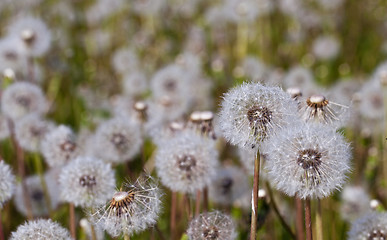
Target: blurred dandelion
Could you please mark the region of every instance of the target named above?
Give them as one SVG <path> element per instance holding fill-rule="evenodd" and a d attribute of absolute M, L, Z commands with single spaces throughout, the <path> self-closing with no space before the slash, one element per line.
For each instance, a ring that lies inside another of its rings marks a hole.
<path fill-rule="evenodd" d="M 359 240 L 372 239 L 372 240 L 376 239 L 378 240 L 387 238 L 387 213 L 370 212 L 370 213 L 364 215 L 359 218 L 353 222 L 350 229 L 348 233 L 348 240 Z"/>
<path fill-rule="evenodd" d="M 69 234 L 68 230 L 59 225 L 58 223 L 53 221 L 50 219 L 37 219 L 39 220 L 29 221 L 24 224 L 19 226 L 15 232 L 12 232 L 10 239 L 13 240 L 43 240 L 52 239 L 71 240 L 70 234 Z"/>
<path fill-rule="evenodd" d="M 3 161 L 5 160 L 0 160 L 0 210 L 5 202 L 9 200 L 12 196 L 14 192 L 15 188 L 16 180 L 15 182 L 15 177 L 12 172 L 10 166 Z"/>

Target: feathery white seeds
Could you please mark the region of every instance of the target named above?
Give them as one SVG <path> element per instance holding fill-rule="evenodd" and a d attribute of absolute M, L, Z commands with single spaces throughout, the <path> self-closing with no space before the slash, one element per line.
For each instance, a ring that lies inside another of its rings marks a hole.
<path fill-rule="evenodd" d="M 107 121 L 101 124 L 96 131 L 95 140 L 94 150 L 94 155 L 98 157 L 107 162 L 118 163 L 133 160 L 133 158 L 139 151 L 143 142 L 140 129 L 138 125 L 121 117 L 118 117 Z"/>
<path fill-rule="evenodd" d="M 277 135 L 268 140 L 263 148 L 266 155 L 266 167 L 269 179 L 276 185 L 276 188 L 291 196 L 297 195 L 301 198 L 321 198 L 329 196 L 335 189 L 339 189 L 343 184 L 350 169 L 350 158 L 351 156 L 349 144 L 345 142 L 343 136 L 336 132 L 330 127 L 320 124 L 299 124 L 285 128 Z"/>
<path fill-rule="evenodd" d="M 275 87 L 267 87 L 257 83 L 244 83 L 244 84 L 231 90 L 225 94 L 220 113 L 220 127 L 225 138 L 230 142 L 243 148 L 254 148 L 261 143 L 270 135 L 275 133 L 278 129 L 296 121 L 295 113 L 297 113 L 297 104 L 292 100 L 290 96 L 279 88 Z"/>
<path fill-rule="evenodd" d="M 380 240 L 387 239 L 387 213 L 370 212 L 370 213 L 364 215 L 353 222 L 350 229 L 348 233 L 348 240 Z"/>
<path fill-rule="evenodd" d="M 71 240 L 69 231 L 50 219 L 38 219 L 40 220 L 29 221 L 22 225 L 20 225 L 16 231 L 12 233 L 10 240 L 51 240 L 55 239 L 60 240 Z"/>
<path fill-rule="evenodd" d="M 189 227 L 187 231 L 187 234 L 190 240 L 232 240 L 236 238 L 237 234 L 235 230 L 235 225 L 231 217 L 218 211 L 212 212 L 204 213 L 195 218 L 190 222 Z"/>
<path fill-rule="evenodd" d="M 75 136 L 70 128 L 64 125 L 60 125 L 46 134 L 41 144 L 41 150 L 47 164 L 51 167 L 64 165 L 65 164 L 73 159 L 78 156 L 79 152 L 78 146 L 75 141 Z"/>
<path fill-rule="evenodd" d="M 192 131 L 186 130 L 167 140 L 159 145 L 155 158 L 155 163 L 158 175 L 160 178 L 162 183 L 173 191 L 175 192 L 190 193 L 194 193 L 198 190 L 201 190 L 211 182 L 211 178 L 215 175 L 218 162 L 217 158 L 218 154 L 215 148 L 213 140 L 208 139 L 201 136 Z"/>
<path fill-rule="evenodd" d="M 348 221 L 352 221 L 356 219 L 371 210 L 369 203 L 370 203 L 370 199 L 369 195 L 365 190 L 365 189 L 359 186 L 346 186 L 343 190 L 341 196 L 342 200 L 340 210 L 341 215 L 343 219 Z"/>
<path fill-rule="evenodd" d="M 156 182 L 149 176 L 141 177 L 133 184 L 125 183 L 123 187 L 113 195 L 111 200 L 107 205 L 91 215 L 91 218 L 96 225 L 100 226 L 110 234 L 111 236 L 116 237 L 122 234 L 131 235 L 136 232 L 140 232 L 156 223 L 159 214 L 161 209 L 161 192 L 158 187 Z"/>
<path fill-rule="evenodd" d="M 44 114 L 47 110 L 47 103 L 42 91 L 39 87 L 33 84 L 26 82 L 15 82 L 9 86 L 5 89 L 2 95 L 1 102 L 1 107 L 2 111 L 5 115 L 13 120 L 17 120 L 26 115 L 31 113 Z"/>
<path fill-rule="evenodd" d="M 63 168 L 59 177 L 59 182 L 61 189 L 61 197 L 64 201 L 74 203 L 75 206 L 81 206 L 82 208 L 93 207 L 98 207 L 104 204 L 114 192 L 115 188 L 115 181 L 114 172 L 109 164 L 104 163 L 102 160 L 90 157 L 79 157 L 69 163 Z"/>
<path fill-rule="evenodd" d="M 0 208 L 1 210 L 3 204 L 11 198 L 14 192 L 15 184 L 16 184 L 15 180 L 15 176 L 12 174 L 10 166 L 7 164 L 2 160 L 0 160 Z"/>
<path fill-rule="evenodd" d="M 317 58 L 321 60 L 330 60 L 336 57 L 338 54 L 340 50 L 340 45 L 339 40 L 332 36 L 327 35 L 329 36 L 321 36 L 316 39 L 313 43 L 313 53 L 316 57 Z"/>

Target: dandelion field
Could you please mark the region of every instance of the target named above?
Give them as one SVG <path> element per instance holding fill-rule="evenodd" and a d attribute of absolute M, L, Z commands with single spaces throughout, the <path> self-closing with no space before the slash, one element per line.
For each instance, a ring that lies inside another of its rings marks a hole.
<path fill-rule="evenodd" d="M 387 159 L 386 147 L 387 61 L 387 1 L 313 0 L 129 0 L 72 0 L 1 0 L 0 5 L 0 229 L 0 239 L 153 239 L 170 240 L 203 239 L 308 239 L 387 239 Z"/>

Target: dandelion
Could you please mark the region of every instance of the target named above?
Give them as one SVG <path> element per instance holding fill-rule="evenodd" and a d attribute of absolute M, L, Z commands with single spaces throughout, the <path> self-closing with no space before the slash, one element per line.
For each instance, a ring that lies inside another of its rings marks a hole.
<path fill-rule="evenodd" d="M 142 72 L 138 71 L 134 71 L 125 75 L 123 78 L 123 84 L 124 94 L 127 96 L 131 96 L 135 97 L 145 93 L 148 88 L 147 78 L 145 74 Z"/>
<path fill-rule="evenodd" d="M 264 146 L 266 157 L 266 168 L 268 172 L 268 176 L 278 189 L 290 196 L 296 195 L 300 198 L 323 198 L 328 196 L 336 189 L 340 189 L 346 179 L 346 175 L 350 169 L 350 147 L 344 140 L 343 136 L 336 132 L 330 127 L 319 124 L 298 124 L 284 129 L 277 135 L 268 140 Z"/>
<path fill-rule="evenodd" d="M 71 240 L 70 234 L 67 229 L 66 229 L 61 226 L 56 222 L 55 222 L 50 219 L 37 219 L 39 220 L 29 221 L 24 224 L 19 226 L 16 231 L 11 234 L 10 240 L 43 240 L 52 239 Z"/>
<path fill-rule="evenodd" d="M 139 69 L 139 61 L 137 56 L 134 50 L 130 48 L 121 48 L 114 53 L 112 60 L 112 65 L 116 72 L 121 74 L 123 75 Z M 104 2 L 108 3 L 108 0 Z"/>
<path fill-rule="evenodd" d="M 378 240 L 387 239 L 387 213 L 370 212 L 370 213 L 364 215 L 353 222 L 350 229 L 348 233 L 348 240 L 368 240 L 366 239 Z"/>
<path fill-rule="evenodd" d="M 220 112 L 220 127 L 225 138 L 230 142 L 243 148 L 254 148 L 267 138 L 271 134 L 272 134 L 280 128 L 295 121 L 294 113 L 297 113 L 297 105 L 290 97 L 287 93 L 283 92 L 280 88 L 274 87 L 266 87 L 257 83 L 244 83 L 244 84 L 229 91 L 224 97 L 222 104 L 222 108 Z"/>
<path fill-rule="evenodd" d="M 132 160 L 135 155 L 139 152 L 142 145 L 143 141 L 140 129 L 137 124 L 134 123 L 123 118 L 118 117 L 107 121 L 101 124 L 98 128 L 96 132 L 95 139 L 95 145 L 93 150 L 95 155 L 105 161 L 109 162 L 118 163 Z"/>
<path fill-rule="evenodd" d="M 268 73 L 268 69 L 266 65 L 259 59 L 251 56 L 248 56 L 243 60 L 242 67 L 246 76 L 256 82 L 263 82 L 265 78 L 265 77 Z"/>
<path fill-rule="evenodd" d="M 35 114 L 31 114 L 15 122 L 15 135 L 16 139 L 21 147 L 27 151 L 36 152 L 40 150 L 40 143 L 43 138 L 47 132 L 54 128 L 53 123 L 43 120 L 39 115 Z"/>
<path fill-rule="evenodd" d="M 0 70 L 2 71 L 6 69 L 12 69 L 15 71 L 19 71 L 26 67 L 27 61 L 27 59 L 24 53 L 24 46 L 22 40 L 14 36 L 9 36 L 4 38 L 0 39 Z"/>
<path fill-rule="evenodd" d="M 7 164 L 2 160 L 0 160 L 0 209 L 2 208 L 3 204 L 11 198 L 14 192 L 15 184 L 15 177 L 12 173 L 10 166 Z"/>
<path fill-rule="evenodd" d="M 190 222 L 189 227 L 187 231 L 187 234 L 190 240 L 231 240 L 236 239 L 237 235 L 233 221 L 231 217 L 218 211 L 213 211 L 215 212 L 204 213 L 195 218 Z"/>
<path fill-rule="evenodd" d="M 90 157 L 78 157 L 69 163 L 63 168 L 59 177 L 59 182 L 61 189 L 61 197 L 64 201 L 72 203 L 76 206 L 80 206 L 84 208 L 97 207 L 104 204 L 114 192 L 115 184 L 114 172 L 110 165 L 105 163 L 101 160 Z"/>
<path fill-rule="evenodd" d="M 41 114 L 45 113 L 48 109 L 48 105 L 41 89 L 37 86 L 33 84 L 26 82 L 15 82 L 9 86 L 5 89 L 2 95 L 1 102 L 1 108 L 4 115 L 14 120 L 20 119 L 28 114 L 32 113 Z"/>
<path fill-rule="evenodd" d="M 324 60 L 330 60 L 335 58 L 338 54 L 340 50 L 340 44 L 336 38 L 328 35 L 329 36 L 321 36 L 316 39 L 313 43 L 313 48 L 312 50 L 317 59 Z"/>
<path fill-rule="evenodd" d="M 174 192 L 190 193 L 194 193 L 198 190 L 202 189 L 210 183 L 212 178 L 215 174 L 216 168 L 218 164 L 218 154 L 212 140 L 204 138 L 192 131 L 184 131 L 161 144 L 158 149 L 155 158 L 155 163 L 157 171 L 162 183 Z"/>
<path fill-rule="evenodd" d="M 341 126 L 347 120 L 346 115 L 348 112 L 348 107 L 335 102 L 331 101 L 323 95 L 313 95 L 301 101 L 300 108 L 300 113 L 303 120 L 307 122 L 314 122 L 326 124 L 334 126 Z"/>
<path fill-rule="evenodd" d="M 310 69 L 302 67 L 297 66 L 292 68 L 291 68 L 284 78 L 283 81 L 284 86 L 286 89 L 291 88 L 298 88 L 307 96 L 314 93 L 316 88 L 317 88 L 314 83 L 314 78 L 312 73 Z"/>
<path fill-rule="evenodd" d="M 49 209 L 56 209 L 60 203 L 59 196 L 59 186 L 56 175 L 56 172 L 53 170 L 44 175 L 44 180 L 47 188 L 47 192 L 45 193 L 40 176 L 35 175 L 25 178 L 25 182 L 27 191 L 27 199 L 28 197 L 31 204 L 32 213 L 34 217 L 47 216 L 49 213 Z M 14 201 L 16 208 L 19 212 L 25 216 L 27 216 L 28 211 L 23 196 L 23 188 L 20 182 L 16 187 Z M 49 206 L 45 194 L 47 194 L 50 200 L 51 206 Z"/>
<path fill-rule="evenodd" d="M 73 159 L 78 156 L 79 152 L 78 146 L 75 140 L 75 136 L 70 128 L 64 125 L 60 125 L 46 134 L 44 138 L 41 143 L 41 151 L 45 159 L 47 164 L 51 167 L 57 166 L 61 166 L 65 164 Z"/>
<path fill-rule="evenodd" d="M 209 197 L 213 202 L 218 203 L 225 205 L 230 205 L 234 203 L 239 198 L 247 193 L 251 194 L 249 186 L 248 176 L 239 168 L 231 166 L 227 166 L 217 170 L 216 174 L 213 179 L 209 187 Z"/>
<path fill-rule="evenodd" d="M 17 36 L 23 40 L 27 54 L 34 57 L 39 57 L 45 54 L 49 50 L 51 43 L 51 33 L 44 22 L 40 19 L 35 17 L 29 16 L 25 16 L 17 19 L 8 26 L 8 34 L 11 35 Z"/>
<path fill-rule="evenodd" d="M 156 223 L 159 214 L 161 209 L 161 192 L 153 178 L 149 176 L 140 178 L 133 184 L 125 183 L 122 188 L 113 195 L 111 200 L 107 205 L 91 215 L 95 225 L 100 226 L 112 236 L 117 237 L 121 234 L 129 236 L 137 232 L 140 232 Z"/>
<path fill-rule="evenodd" d="M 382 88 L 379 82 L 373 79 L 362 85 L 364 86 L 362 88 L 360 91 L 360 102 L 359 109 L 360 113 L 364 118 L 372 120 L 383 120 L 385 112 L 385 108 Z"/>
<path fill-rule="evenodd" d="M 340 209 L 340 212 L 343 219 L 348 221 L 352 221 L 365 214 L 371 210 L 370 205 L 370 198 L 368 194 L 365 189 L 359 186 L 346 186 L 343 190 L 341 196 L 342 201 Z"/>

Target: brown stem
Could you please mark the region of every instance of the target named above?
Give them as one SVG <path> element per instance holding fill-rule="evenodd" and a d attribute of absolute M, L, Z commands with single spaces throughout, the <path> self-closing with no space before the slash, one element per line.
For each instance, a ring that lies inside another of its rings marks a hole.
<path fill-rule="evenodd" d="M 259 181 L 260 161 L 260 156 L 259 151 L 257 151 L 255 159 L 254 169 L 254 173 L 253 192 L 252 211 L 251 218 L 250 240 L 255 240 L 256 238 L 257 227 L 258 205 L 258 201 Z"/>
<path fill-rule="evenodd" d="M 174 240 L 175 240 L 176 236 L 176 212 L 177 198 L 177 194 L 176 192 L 172 192 L 171 201 L 171 217 L 170 221 L 171 233 L 171 239 Z"/>
<path fill-rule="evenodd" d="M 188 194 L 185 194 L 184 199 L 186 200 L 184 201 L 185 203 L 186 212 L 187 216 L 188 222 L 192 219 L 191 204 L 190 198 Z"/>
<path fill-rule="evenodd" d="M 296 196 L 295 196 L 296 214 L 296 223 L 297 239 L 300 240 L 304 240 L 305 238 L 304 230 L 303 225 L 304 225 L 303 220 L 304 219 L 303 212 L 303 207 L 302 200 Z"/>
<path fill-rule="evenodd" d="M 313 239 L 312 234 L 312 229 L 311 214 L 310 199 L 308 198 L 304 200 L 305 208 L 305 222 L 306 234 L 306 238 L 307 240 L 311 240 Z"/>
<path fill-rule="evenodd" d="M 208 204 L 209 206 L 208 197 L 208 189 L 206 186 L 203 191 L 203 211 L 206 212 L 208 211 Z"/>
<path fill-rule="evenodd" d="M 1 208 L 0 210 L 0 240 L 4 240 L 5 239 L 4 236 L 3 228 L 2 221 Z"/>
<path fill-rule="evenodd" d="M 201 191 L 199 190 L 197 190 L 196 197 L 195 213 L 195 217 L 199 216 L 200 212 L 201 198 Z"/>
<path fill-rule="evenodd" d="M 270 200 L 270 202 L 274 211 L 279 219 L 282 225 L 285 229 L 291 236 L 292 239 L 296 239 L 296 237 L 294 233 L 292 231 L 290 227 L 286 222 L 285 220 L 280 213 L 277 206 L 275 201 L 273 195 L 270 185 L 267 181 L 266 183 L 266 186 L 269 194 Z"/>
<path fill-rule="evenodd" d="M 11 141 L 14 149 L 16 153 L 16 158 L 18 167 L 17 168 L 18 174 L 21 179 L 22 195 L 24 203 L 26 207 L 27 213 L 27 217 L 28 221 L 33 219 L 32 207 L 27 187 L 25 180 L 25 167 L 24 152 L 18 143 L 15 137 L 14 126 L 14 125 L 13 121 L 9 119 L 8 121 L 8 125 L 11 133 Z"/>
<path fill-rule="evenodd" d="M 69 203 L 69 216 L 70 216 L 69 220 L 70 232 L 73 239 L 76 239 L 76 231 L 75 214 L 75 208 L 73 203 Z"/>

